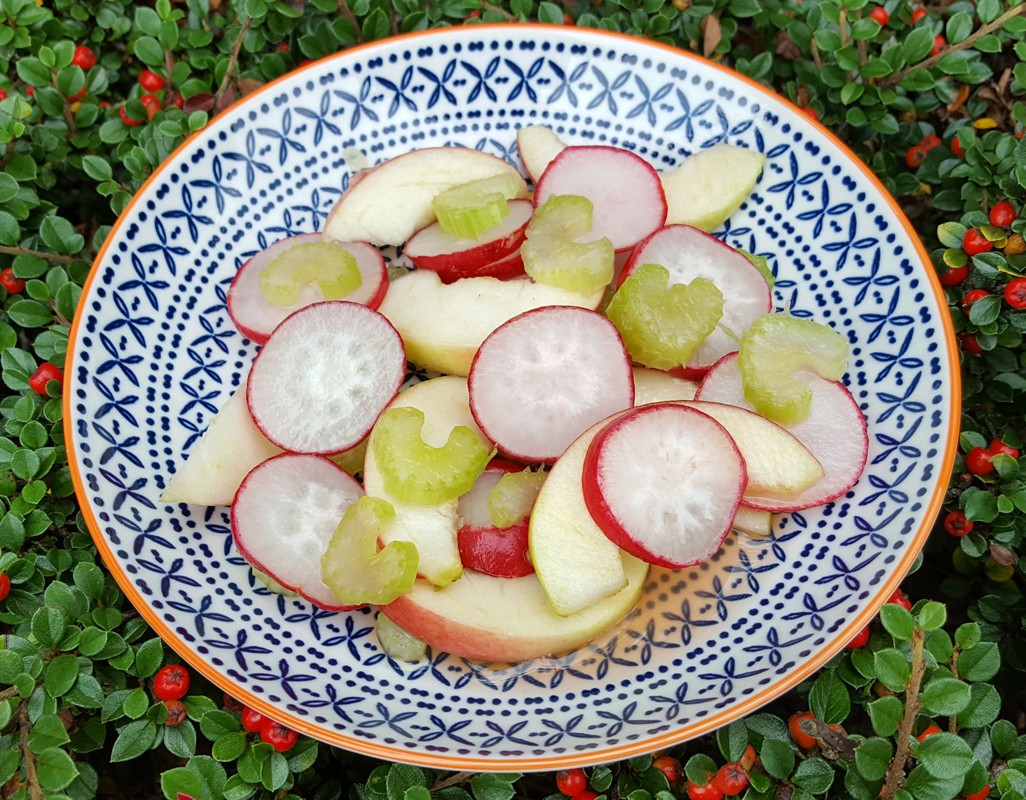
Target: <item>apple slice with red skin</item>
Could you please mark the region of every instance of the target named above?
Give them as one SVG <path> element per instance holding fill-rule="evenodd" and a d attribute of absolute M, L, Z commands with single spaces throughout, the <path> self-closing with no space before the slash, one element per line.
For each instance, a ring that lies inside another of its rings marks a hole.
<path fill-rule="evenodd" d="M 283 453 L 261 463 L 248 473 L 235 495 L 231 508 L 231 529 L 234 542 L 247 562 L 286 588 L 299 594 L 319 607 L 331 610 L 348 610 L 357 606 L 341 604 L 321 579 L 320 561 L 346 509 L 364 494 L 361 486 L 353 477 L 323 456 Z"/>
<path fill-rule="evenodd" d="M 719 323 L 738 337 L 757 319 L 772 310 L 771 292 L 765 277 L 751 261 L 740 252 L 696 228 L 684 225 L 666 225 L 636 246 L 619 276 L 620 285 L 636 269 L 645 264 L 653 263 L 665 267 L 670 273 L 669 284 L 688 284 L 700 277 L 711 281 L 723 294 L 723 315 Z M 700 345 L 688 364 L 671 371 L 685 378 L 696 378 L 725 354 L 737 351 L 739 343 L 722 330 L 717 329 Z"/>
<path fill-rule="evenodd" d="M 481 268 L 508 257 L 518 251 L 524 240 L 526 228 L 533 212 L 533 204 L 527 200 L 513 200 L 508 202 L 509 212 L 501 223 L 489 229 L 478 239 L 466 239 L 444 232 L 437 222 L 419 231 L 406 243 L 403 252 L 418 268 L 437 272 L 444 283 L 450 283 L 458 279 L 486 274 Z"/>
<path fill-rule="evenodd" d="M 458 512 L 461 523 L 457 535 L 460 558 L 465 568 L 496 577 L 513 578 L 531 574 L 535 571 L 528 558 L 528 516 L 506 528 L 500 528 L 493 523 L 488 508 L 488 495 L 503 475 L 523 471 L 523 466 L 503 458 L 494 458 L 468 493 L 461 496 L 458 502 Z"/>
<path fill-rule="evenodd" d="M 255 424 L 269 441 L 287 451 L 336 455 L 354 447 L 365 437 L 384 408 L 396 395 L 405 376 L 406 358 L 402 340 L 393 326 L 381 314 L 362 305 L 345 301 L 327 301 L 303 307 L 288 317 L 275 330 L 253 362 L 247 386 L 247 404 Z"/>
<path fill-rule="evenodd" d="M 609 320 L 594 311 L 570 306 L 549 306 L 528 311 L 506 322 L 490 334 L 481 345 L 473 361 L 468 380 L 471 409 L 479 426 L 501 451 L 523 462 L 553 462 L 584 430 L 613 413 L 633 406 L 634 390 L 630 361 L 619 333 Z"/>
<path fill-rule="evenodd" d="M 268 301 L 260 289 L 259 276 L 276 258 L 295 246 L 323 242 L 320 233 L 309 233 L 286 238 L 274 243 L 244 263 L 235 276 L 226 296 L 228 312 L 239 331 L 256 344 L 264 344 L 276 326 L 293 312 L 305 306 L 326 300 L 324 295 L 314 283 L 302 288 L 297 302 L 289 306 L 279 306 Z M 343 299 L 377 309 L 384 298 L 388 285 L 386 266 L 380 252 L 370 244 L 359 242 L 334 242 L 336 246 L 349 253 L 355 258 L 361 279 L 361 284 Z"/>
<path fill-rule="evenodd" d="M 821 463 L 825 474 L 821 480 L 794 498 L 746 496 L 745 505 L 775 512 L 796 511 L 830 502 L 845 494 L 858 480 L 865 466 L 868 454 L 868 434 L 864 415 L 849 391 L 842 383 L 825 380 L 810 371 L 796 374 L 812 388 L 813 398 L 809 416 L 800 423 L 782 426 L 799 440 Z M 699 388 L 697 400 L 725 403 L 753 410 L 744 397 L 741 375 L 737 365 L 737 354 L 729 354 L 711 368 Z"/>
<path fill-rule="evenodd" d="M 593 519 L 613 544 L 651 564 L 680 569 L 706 560 L 717 551 L 728 534 L 748 481 L 744 458 L 725 428 L 709 415 L 679 403 L 656 403 L 631 410 L 603 428 L 589 445 L 582 474 L 584 500 Z"/>
<path fill-rule="evenodd" d="M 521 161 L 531 180 L 537 185 L 546 168 L 558 154 L 564 150 L 567 146 L 550 127 L 540 125 L 528 125 L 517 130 L 517 143 Z"/>
<path fill-rule="evenodd" d="M 622 148 L 599 145 L 565 147 L 550 163 L 538 182 L 534 198 L 535 208 L 541 207 L 550 197 L 562 195 L 584 196 L 593 204 L 592 230 L 580 241 L 595 241 L 605 237 L 611 241 L 616 252 L 630 249 L 665 224 L 667 206 L 659 175 L 644 159 Z"/>

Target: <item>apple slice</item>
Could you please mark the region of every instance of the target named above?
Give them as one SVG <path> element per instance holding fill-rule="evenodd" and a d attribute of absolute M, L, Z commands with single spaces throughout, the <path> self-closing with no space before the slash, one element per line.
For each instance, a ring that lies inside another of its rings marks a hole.
<path fill-rule="evenodd" d="M 746 466 L 739 449 L 725 429 L 712 417 L 681 403 L 647 405 L 628 412 L 602 429 L 589 446 L 582 472 L 584 500 L 592 517 L 611 542 L 646 562 L 675 569 L 706 561 L 718 549 L 729 532 L 747 482 Z"/>
<path fill-rule="evenodd" d="M 698 387 L 698 383 L 694 381 L 673 375 L 665 371 L 636 366 L 632 369 L 635 389 L 635 407 L 651 403 L 672 400 L 694 400 Z"/>
<path fill-rule="evenodd" d="M 431 505 L 423 505 L 402 502 L 386 490 L 384 477 L 375 440 L 378 432 L 376 428 L 370 434 L 363 474 L 365 491 L 369 495 L 387 500 L 395 510 L 396 523 L 389 527 L 382 539 L 383 543 L 405 540 L 415 543 L 419 554 L 419 574 L 436 586 L 444 586 L 459 578 L 462 568 L 458 547 L 458 498 Z M 454 428 L 464 426 L 477 434 L 490 449 L 491 444 L 480 432 L 470 411 L 466 380 L 458 377 L 442 376 L 411 386 L 396 397 L 388 408 L 415 408 L 423 412 L 424 420 L 420 435 L 428 446 L 439 447 L 445 444 Z"/>
<path fill-rule="evenodd" d="M 534 201 L 536 208 L 543 206 L 552 196 L 573 195 L 586 197 L 594 206 L 592 230 L 584 240 L 591 241 L 608 238 L 618 252 L 629 249 L 665 224 L 667 207 L 659 174 L 644 159 L 624 149 L 599 145 L 565 147 L 546 168 L 537 185 Z"/>
<path fill-rule="evenodd" d="M 363 495 L 363 489 L 353 477 L 324 457 L 284 453 L 263 462 L 248 473 L 235 496 L 231 509 L 231 529 L 234 542 L 246 561 L 285 588 L 296 592 L 319 607 L 331 610 L 344 610 L 355 606 L 342 604 L 321 579 L 320 563 L 335 530 L 347 509 Z"/>
<path fill-rule="evenodd" d="M 623 552 L 617 556 L 621 562 L 620 570 L 624 576 L 623 588 L 572 615 L 559 615 L 553 609 L 537 577 L 501 578 L 467 570 L 461 579 L 440 590 L 418 579 L 411 592 L 382 607 L 381 612 L 407 632 L 429 644 L 433 650 L 481 662 L 514 662 L 563 654 L 586 644 L 613 626 L 633 609 L 641 595 L 649 566 Z"/>
<path fill-rule="evenodd" d="M 424 270 L 412 272 L 393 280 L 379 310 L 397 328 L 405 343 L 408 358 L 423 368 L 450 375 L 468 376 L 476 350 L 493 330 L 519 314 L 541 306 L 567 305 L 593 309 L 598 307 L 603 295 L 602 290 L 583 294 L 541 285 L 525 279 L 504 281 L 491 277 L 464 278 L 446 286 L 436 273 Z"/>
<path fill-rule="evenodd" d="M 840 497 L 856 483 L 865 466 L 868 452 L 868 435 L 864 416 L 851 394 L 843 384 L 826 380 L 813 373 L 799 373 L 798 377 L 808 385 L 812 392 L 812 402 L 809 415 L 803 422 L 782 426 L 797 438 L 819 461 L 825 473 L 822 479 L 796 497 L 787 499 L 751 495 L 745 497 L 745 504 L 768 511 L 794 511 L 824 504 Z M 754 410 L 745 399 L 741 375 L 737 365 L 737 353 L 725 357 L 708 372 L 699 388 L 697 400 L 724 403 Z"/>
<path fill-rule="evenodd" d="M 550 127 L 540 125 L 529 125 L 517 129 L 517 143 L 521 161 L 532 182 L 537 185 L 547 167 L 567 146 Z"/>
<path fill-rule="evenodd" d="M 504 527 L 497 525 L 490 514 L 488 501 L 491 492 L 504 476 L 522 471 L 522 466 L 502 458 L 495 458 L 477 480 L 471 490 L 458 499 L 458 510 L 460 525 L 457 536 L 459 552 L 464 568 L 497 577 L 514 578 L 531 574 L 534 570 L 528 558 L 528 513 L 512 524 Z"/>
<path fill-rule="evenodd" d="M 719 143 L 708 149 L 699 151 L 689 156 L 675 169 L 661 174 L 661 180 L 668 207 L 666 217 L 667 224 L 686 224 L 707 232 L 722 224 L 747 198 L 756 184 L 766 161 L 765 155 L 749 149 L 723 143 Z"/>
<path fill-rule="evenodd" d="M 592 440 L 612 420 L 626 412 L 593 425 L 570 445 L 553 466 L 535 501 L 529 524 L 530 554 L 536 573 L 555 612 L 564 616 L 578 613 L 621 591 L 628 583 L 620 548 L 609 539 L 593 520 L 584 499 L 582 479 L 585 458 Z"/>
<path fill-rule="evenodd" d="M 247 403 L 254 422 L 268 440 L 288 451 L 325 454 L 340 453 L 357 445 L 365 437 L 383 409 L 397 393 L 405 375 L 406 359 L 401 339 L 390 323 L 380 314 L 360 304 L 344 301 L 327 301 L 307 306 L 293 313 L 277 327 L 254 361 L 247 386 Z"/>
<path fill-rule="evenodd" d="M 465 239 L 444 232 L 437 222 L 419 231 L 406 244 L 402 252 L 419 268 L 436 271 L 444 283 L 451 283 L 457 279 L 479 275 L 482 267 L 504 259 L 517 252 L 524 239 L 526 228 L 533 213 L 533 204 L 527 200 L 509 201 L 509 212 L 501 223 L 491 228 L 479 239 Z"/>
<path fill-rule="evenodd" d="M 617 329 L 603 316 L 587 309 L 559 306 L 530 310 L 501 325 L 484 340 L 475 356 L 468 379 L 472 414 L 482 430 L 503 452 L 519 460 L 536 463 L 554 461 L 584 430 L 615 412 L 632 407 L 634 392 L 630 361 Z"/>
<path fill-rule="evenodd" d="M 766 538 L 772 533 L 772 512 L 753 508 L 742 503 L 738 509 L 731 528 L 753 538 Z"/>
<path fill-rule="evenodd" d="M 637 269 L 646 264 L 657 264 L 669 270 L 671 284 L 690 284 L 697 278 L 705 278 L 719 289 L 723 297 L 723 315 L 716 330 L 712 332 L 698 348 L 687 366 L 704 371 L 724 355 L 738 350 L 738 342 L 721 328 L 727 329 L 740 338 L 754 321 L 772 310 L 772 300 L 769 286 L 760 270 L 743 254 L 696 228 L 683 225 L 668 225 L 655 233 L 636 247 L 620 275 L 620 284 Z"/>
<path fill-rule="evenodd" d="M 527 196 L 527 185 L 513 166 L 499 158 L 477 150 L 459 147 L 437 147 L 411 151 L 378 165 L 345 191 L 331 212 L 325 224 L 323 235 L 327 241 L 364 241 L 376 245 L 402 245 L 417 231 L 431 224 L 436 218 L 431 204 L 435 197 L 443 192 L 470 181 L 501 175 L 515 175 L 522 185 L 516 197 Z"/>
<path fill-rule="evenodd" d="M 242 334 L 257 344 L 264 344 L 276 326 L 296 310 L 316 302 L 343 299 L 376 309 L 384 297 L 388 283 L 384 261 L 377 249 L 366 243 L 354 242 L 324 243 L 318 233 L 296 235 L 276 242 L 247 261 L 238 271 L 227 293 L 227 309 L 234 323 Z M 345 254 L 351 256 L 358 272 L 358 285 L 348 293 L 326 295 L 316 278 L 303 280 L 304 276 L 296 274 L 297 265 L 307 265 L 312 260 L 325 260 L 327 275 L 332 276 L 331 267 L 339 262 L 331 260 L 336 257 L 341 261 Z M 283 305 L 272 303 L 261 289 L 261 279 L 271 270 L 282 267 L 293 270 L 295 300 Z"/>

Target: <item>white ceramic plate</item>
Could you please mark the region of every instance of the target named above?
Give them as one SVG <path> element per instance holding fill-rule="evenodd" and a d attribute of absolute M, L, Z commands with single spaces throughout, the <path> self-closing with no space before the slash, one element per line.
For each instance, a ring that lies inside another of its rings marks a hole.
<path fill-rule="evenodd" d="M 544 769 L 609 761 L 661 748 L 713 729 L 758 707 L 815 671 L 868 621 L 911 566 L 940 507 L 956 445 L 958 371 L 943 295 L 910 226 L 872 175 L 829 133 L 767 90 L 701 58 L 628 37 L 558 26 L 471 26 L 374 43 L 310 65 L 245 98 L 174 154 L 135 197 L 97 259 L 74 323 L 65 403 L 68 447 L 82 507 L 108 566 L 145 619 L 195 668 L 243 701 L 307 734 L 372 756 L 454 769 Z M 768 257 L 777 275 L 775 304 L 838 327 L 853 344 L 849 384 L 869 423 L 869 465 L 852 493 L 825 508 L 779 517 L 772 539 L 739 543 L 733 538 L 709 564 L 680 572 L 654 570 L 641 603 L 618 628 L 573 654 L 495 670 L 438 652 L 415 664 L 393 662 L 379 650 L 372 612 L 330 613 L 270 594 L 257 583 L 232 545 L 226 509 L 160 504 L 161 490 L 247 369 L 257 349 L 235 330 L 225 310 L 225 293 L 240 262 L 285 235 L 319 229 L 354 169 L 420 147 L 463 144 L 516 161 L 515 128 L 532 122 L 550 125 L 569 143 L 606 143 L 630 148 L 663 169 L 720 140 L 763 151 L 769 160 L 755 192 L 717 234 L 731 244 Z"/>

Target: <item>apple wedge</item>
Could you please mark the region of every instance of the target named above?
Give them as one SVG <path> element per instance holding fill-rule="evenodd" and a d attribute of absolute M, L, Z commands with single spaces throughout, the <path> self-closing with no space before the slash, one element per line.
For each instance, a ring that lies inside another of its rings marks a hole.
<path fill-rule="evenodd" d="M 363 473 L 366 495 L 387 500 L 395 509 L 395 522 L 381 539 L 383 545 L 393 541 L 412 541 L 417 547 L 419 555 L 418 573 L 434 586 L 445 586 L 460 577 L 462 570 L 457 538 L 458 524 L 458 498 L 431 505 L 420 505 L 401 501 L 385 489 L 385 477 L 374 442 L 380 433 L 376 427 L 369 437 Z M 489 449 L 491 444 L 480 432 L 469 409 L 467 381 L 460 377 L 442 376 L 415 385 L 402 392 L 392 402 L 388 408 L 417 408 L 424 414 L 424 421 L 421 436 L 428 446 L 439 447 L 443 446 L 454 428 L 464 426 L 479 435 Z"/>
<path fill-rule="evenodd" d="M 377 245 L 401 245 L 417 231 L 431 224 L 436 218 L 431 201 L 438 195 L 461 184 L 498 175 L 516 176 L 522 186 L 516 197 L 525 197 L 528 193 L 526 184 L 514 167 L 497 157 L 473 149 L 457 147 L 438 147 L 411 151 L 378 165 L 345 191 L 332 210 L 325 224 L 323 235 L 326 240 L 347 242 L 362 241 Z"/>
<path fill-rule="evenodd" d="M 595 310 L 602 300 L 603 290 L 582 294 L 543 285 L 525 279 L 504 281 L 491 277 L 466 278 L 444 285 L 436 272 L 416 271 L 393 280 L 379 310 L 399 332 L 406 346 L 407 358 L 423 368 L 451 375 L 467 376 L 478 348 L 489 334 L 505 322 L 526 311 L 544 306 L 561 305 L 575 306 Z"/>
<path fill-rule="evenodd" d="M 633 370 L 633 374 L 635 389 L 635 407 L 655 402 L 684 400 L 693 400 L 699 385 L 694 381 L 671 374 L 665 371 L 635 366 Z"/>
<path fill-rule="evenodd" d="M 381 612 L 408 633 L 426 642 L 435 650 L 482 662 L 514 662 L 566 653 L 590 642 L 630 612 L 640 599 L 649 566 L 625 553 L 619 556 L 624 580 L 621 589 L 574 614 L 561 616 L 554 611 L 537 577 L 533 575 L 505 579 L 467 570 L 459 580 L 440 590 L 421 580 L 416 581 L 411 592 L 382 607 Z"/>
<path fill-rule="evenodd" d="M 661 181 L 667 204 L 666 224 L 686 224 L 708 232 L 720 225 L 739 207 L 751 192 L 758 180 L 766 160 L 765 155 L 749 149 L 718 142 L 713 147 L 692 154 L 673 170 L 661 173 Z"/>
<path fill-rule="evenodd" d="M 537 185 L 546 168 L 567 146 L 550 127 L 540 125 L 528 125 L 517 130 L 517 143 L 521 161 L 532 182 Z"/>
<path fill-rule="evenodd" d="M 753 538 L 764 538 L 770 535 L 772 531 L 772 513 L 766 510 L 758 509 L 747 506 L 742 503 L 738 508 L 732 525 L 733 529 Z"/>

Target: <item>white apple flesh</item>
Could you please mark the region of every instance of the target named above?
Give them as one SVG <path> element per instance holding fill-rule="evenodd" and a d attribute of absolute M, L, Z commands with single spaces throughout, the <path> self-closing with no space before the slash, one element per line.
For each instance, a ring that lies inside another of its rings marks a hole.
<path fill-rule="evenodd" d="M 517 130 L 517 143 L 521 161 L 532 182 L 537 185 L 547 167 L 567 146 L 550 127 L 539 125 L 528 125 Z"/>
<path fill-rule="evenodd" d="M 766 160 L 765 155 L 749 149 L 718 142 L 714 147 L 691 154 L 674 170 L 661 173 L 661 180 L 668 206 L 666 224 L 686 224 L 708 232 L 719 226 L 738 209 L 756 185 Z"/>

